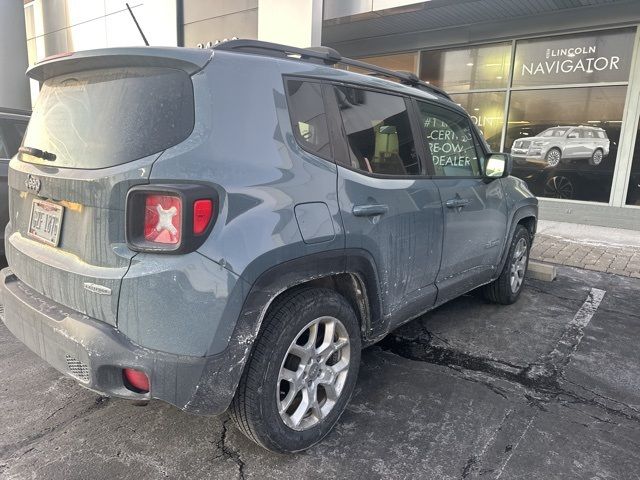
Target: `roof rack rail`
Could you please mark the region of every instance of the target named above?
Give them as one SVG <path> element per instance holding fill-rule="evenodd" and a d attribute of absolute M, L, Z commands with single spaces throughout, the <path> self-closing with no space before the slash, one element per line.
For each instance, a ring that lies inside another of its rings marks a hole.
<path fill-rule="evenodd" d="M 239 51 L 278 58 L 292 59 L 329 66 L 339 64 L 354 67 L 372 72 L 372 75 L 399 80 L 402 84 L 442 96 L 450 100 L 450 96 L 443 90 L 421 80 L 413 73 L 388 69 L 350 58 L 342 57 L 340 53 L 329 47 L 319 47 L 303 48 L 288 46 L 280 44 L 256 40 L 242 39 L 237 39 L 219 43 L 211 48 L 215 50 Z"/>

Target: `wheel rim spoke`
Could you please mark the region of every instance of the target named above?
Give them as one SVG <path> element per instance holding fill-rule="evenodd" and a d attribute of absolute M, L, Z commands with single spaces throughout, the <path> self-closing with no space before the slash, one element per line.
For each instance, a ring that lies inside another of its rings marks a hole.
<path fill-rule="evenodd" d="M 510 285 L 513 293 L 517 292 L 523 283 L 526 267 L 528 257 L 527 252 L 527 243 L 525 239 L 521 237 L 516 245 L 512 260 L 510 272 Z"/>
<path fill-rule="evenodd" d="M 281 415 L 288 410 L 299 391 L 299 389 L 292 388 L 291 387 L 289 391 L 283 400 L 281 401 L 279 409 Z"/>
<path fill-rule="evenodd" d="M 300 424 L 305 414 L 308 412 L 310 404 L 309 392 L 306 388 L 302 390 L 302 399 L 300 403 L 291 416 L 289 417 L 293 426 L 297 428 Z"/>
<path fill-rule="evenodd" d="M 299 358 L 302 364 L 307 364 L 311 358 L 313 354 L 311 349 L 307 346 L 302 346 L 295 344 L 290 347 L 289 353 Z"/>

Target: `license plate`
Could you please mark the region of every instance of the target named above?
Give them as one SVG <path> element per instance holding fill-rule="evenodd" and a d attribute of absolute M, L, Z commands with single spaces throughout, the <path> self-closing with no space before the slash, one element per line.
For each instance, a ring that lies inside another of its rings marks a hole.
<path fill-rule="evenodd" d="M 28 232 L 29 235 L 45 243 L 54 247 L 58 245 L 63 217 L 64 211 L 64 207 L 50 202 L 35 199 L 32 204 Z"/>

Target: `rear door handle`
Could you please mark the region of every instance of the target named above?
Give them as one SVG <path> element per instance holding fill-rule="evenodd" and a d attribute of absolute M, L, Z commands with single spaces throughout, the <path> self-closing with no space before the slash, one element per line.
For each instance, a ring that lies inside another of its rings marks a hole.
<path fill-rule="evenodd" d="M 353 207 L 352 212 L 354 216 L 360 217 L 381 215 L 388 212 L 388 206 L 383 204 L 372 204 L 368 205 L 357 205 Z"/>
<path fill-rule="evenodd" d="M 459 198 L 453 198 L 455 199 L 450 199 L 445 202 L 446 207 L 451 208 L 461 208 L 469 204 L 471 200 L 467 199 Z"/>

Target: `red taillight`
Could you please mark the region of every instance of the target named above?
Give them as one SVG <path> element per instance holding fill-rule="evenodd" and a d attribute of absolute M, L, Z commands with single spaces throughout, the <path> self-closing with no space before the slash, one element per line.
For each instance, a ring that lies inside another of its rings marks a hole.
<path fill-rule="evenodd" d="M 141 185 L 132 187 L 127 194 L 126 207 L 126 238 L 128 246 L 134 251 L 174 254 L 183 254 L 195 251 L 205 242 L 217 218 L 218 196 L 216 190 L 208 186 L 193 184 L 160 185 Z"/>
<path fill-rule="evenodd" d="M 202 234 L 208 227 L 213 215 L 213 204 L 212 200 L 206 199 L 195 200 L 193 207 L 193 232 L 196 236 Z"/>
<path fill-rule="evenodd" d="M 182 202 L 179 196 L 150 194 L 146 197 L 145 204 L 144 227 L 144 239 L 150 242 L 175 245 L 180 243 L 182 235 Z"/>
<path fill-rule="evenodd" d="M 125 383 L 128 388 L 132 387 L 139 393 L 148 393 L 150 389 L 150 383 L 147 375 L 143 372 L 135 369 L 125 368 L 123 371 L 123 376 L 125 380 Z"/>

